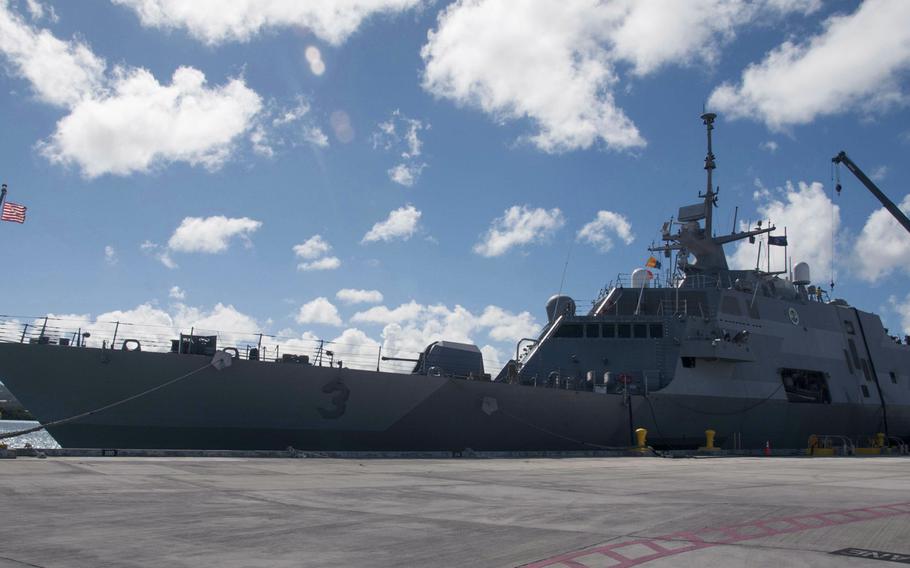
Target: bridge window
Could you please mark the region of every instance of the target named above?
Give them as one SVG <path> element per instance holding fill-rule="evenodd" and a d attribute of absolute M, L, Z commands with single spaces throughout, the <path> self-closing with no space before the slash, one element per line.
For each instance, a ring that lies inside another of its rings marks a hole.
<path fill-rule="evenodd" d="M 558 328 L 554 334 L 554 337 L 559 338 L 583 338 L 583 327 L 579 324 L 563 324 Z"/>
<path fill-rule="evenodd" d="M 600 338 L 600 324 L 586 324 L 585 327 L 586 338 Z"/>
<path fill-rule="evenodd" d="M 891 381 L 893 384 L 897 384 L 898 382 L 896 374 L 894 371 L 890 371 L 890 375 Z"/>
<path fill-rule="evenodd" d="M 869 398 L 870 396 L 870 394 L 868 388 L 864 383 L 862 386 L 861 384 L 861 389 L 865 398 Z"/>
<path fill-rule="evenodd" d="M 633 332 L 634 338 L 638 339 L 647 338 L 647 324 L 633 324 Z"/>
<path fill-rule="evenodd" d="M 632 337 L 631 330 L 631 325 L 627 323 L 622 323 L 617 325 L 617 337 L 626 339 Z"/>
<path fill-rule="evenodd" d="M 855 331 L 853 323 L 850 321 L 846 320 L 844 321 L 846 332 L 849 334 L 854 335 Z"/>
<path fill-rule="evenodd" d="M 607 338 L 616 338 L 616 328 L 615 324 L 609 323 L 611 324 L 602 324 L 602 337 Z"/>
<path fill-rule="evenodd" d="M 650 337 L 656 339 L 663 338 L 663 325 L 658 323 L 659 324 L 650 324 Z"/>

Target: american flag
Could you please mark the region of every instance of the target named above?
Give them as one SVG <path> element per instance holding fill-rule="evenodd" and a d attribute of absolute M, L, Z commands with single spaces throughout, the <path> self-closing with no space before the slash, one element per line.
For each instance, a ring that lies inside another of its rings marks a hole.
<path fill-rule="evenodd" d="M 20 223 L 24 223 L 26 218 L 26 207 L 22 205 L 10 202 L 4 202 L 2 208 L 2 214 L 0 214 L 0 220 Z"/>

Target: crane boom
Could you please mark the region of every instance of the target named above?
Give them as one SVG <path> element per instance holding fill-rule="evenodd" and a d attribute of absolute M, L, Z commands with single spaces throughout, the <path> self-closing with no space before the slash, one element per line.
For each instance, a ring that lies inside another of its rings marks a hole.
<path fill-rule="evenodd" d="M 844 151 L 840 151 L 832 160 L 833 163 L 838 164 L 842 163 L 851 171 L 882 204 L 905 229 L 910 233 L 910 220 L 865 174 L 847 155 Z M 836 190 L 840 191 L 839 184 Z"/>

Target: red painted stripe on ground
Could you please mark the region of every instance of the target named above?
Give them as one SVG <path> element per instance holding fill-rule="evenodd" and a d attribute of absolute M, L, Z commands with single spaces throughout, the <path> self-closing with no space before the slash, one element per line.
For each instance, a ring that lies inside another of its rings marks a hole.
<path fill-rule="evenodd" d="M 618 562 L 609 568 L 627 568 L 662 558 L 696 550 L 754 539 L 876 519 L 910 514 L 910 502 L 892 504 L 770 519 L 765 519 L 723 527 L 708 527 L 699 530 L 679 532 L 657 537 L 616 543 L 562 554 L 526 565 L 527 568 L 561 567 L 586 568 L 585 564 L 576 559 L 594 555 L 605 556 Z M 643 546 L 653 550 L 652 554 L 629 556 L 623 553 L 623 548 L 629 555 L 633 546 Z M 660 545 L 657 541 L 667 541 L 686 542 L 686 546 L 670 549 Z M 759 532 L 744 534 L 741 530 L 758 527 Z M 708 538 L 711 533 L 725 535 L 720 538 Z M 769 526 L 776 523 L 785 525 L 779 528 Z"/>

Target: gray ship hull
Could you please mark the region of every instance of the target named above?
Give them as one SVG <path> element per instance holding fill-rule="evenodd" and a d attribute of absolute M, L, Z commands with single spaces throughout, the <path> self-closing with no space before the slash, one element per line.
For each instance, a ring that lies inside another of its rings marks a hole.
<path fill-rule="evenodd" d="M 795 405 L 773 397 L 737 398 L 657 392 L 630 396 L 418 375 L 375 372 L 314 366 L 235 360 L 231 366 L 219 371 L 211 367 L 181 381 L 115 408 L 48 429 L 63 447 L 203 449 L 276 449 L 384 451 L 541 451 L 588 450 L 629 445 L 633 427 L 649 429 L 649 444 L 660 447 L 694 447 L 703 444 L 706 428 L 717 430 L 719 443 L 730 447 L 735 432 L 745 447 L 803 448 L 809 435 L 833 433 L 869 437 L 881 428 L 880 407 L 847 404 Z M 131 396 L 207 365 L 210 359 L 203 356 L 63 347 L 51 345 L 0 344 L 0 369 L 4 383 L 42 423 L 61 420 Z M 888 409 L 892 433 L 908 436 L 908 408 L 895 406 Z"/>

